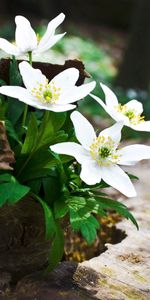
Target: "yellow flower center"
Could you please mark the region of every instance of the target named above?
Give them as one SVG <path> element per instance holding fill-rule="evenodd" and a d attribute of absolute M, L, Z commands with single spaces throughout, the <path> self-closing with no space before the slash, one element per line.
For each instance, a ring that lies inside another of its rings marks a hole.
<path fill-rule="evenodd" d="M 37 98 L 40 102 L 45 103 L 55 104 L 59 100 L 61 88 L 56 87 L 53 81 L 50 85 L 50 82 L 49 84 L 47 79 L 44 84 L 37 82 L 36 88 L 35 86 L 31 91 L 32 95 Z"/>
<path fill-rule="evenodd" d="M 116 107 L 114 107 L 118 110 L 117 111 L 121 113 L 127 117 L 128 117 L 129 120 L 131 124 L 136 125 L 144 121 L 144 116 L 140 116 L 142 115 L 140 114 L 135 110 L 137 109 L 131 109 L 127 107 L 129 106 L 125 105 L 122 105 L 120 104 Z"/>
<path fill-rule="evenodd" d="M 112 139 L 111 137 L 98 136 L 91 145 L 90 148 L 90 153 L 93 159 L 101 166 L 108 166 L 111 164 L 116 164 L 118 160 L 120 155 L 117 152 L 115 148 L 115 143 Z"/>

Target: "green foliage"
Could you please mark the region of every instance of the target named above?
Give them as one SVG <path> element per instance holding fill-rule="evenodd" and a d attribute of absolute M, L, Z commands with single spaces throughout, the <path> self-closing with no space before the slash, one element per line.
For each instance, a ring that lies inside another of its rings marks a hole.
<path fill-rule="evenodd" d="M 95 199 L 100 207 L 105 210 L 111 210 L 115 211 L 124 217 L 131 220 L 133 224 L 138 228 L 136 229 L 139 229 L 138 225 L 135 219 L 131 213 L 129 211 L 127 207 L 128 206 L 126 206 L 122 203 L 118 201 L 115 201 L 115 200 L 103 197 L 95 197 Z"/>
<path fill-rule="evenodd" d="M 76 163 L 72 157 L 60 155 L 52 152 L 49 147 L 54 144 L 67 141 L 76 141 L 73 126 L 70 117 L 70 113 L 56 113 L 51 111 L 39 112 L 35 109 L 31 112 L 30 107 L 28 110 L 26 122 L 22 122 L 22 117 L 25 105 L 20 101 L 8 97 L 8 100 L 1 96 L 0 101 L 0 118 L 5 120 L 6 128 L 11 147 L 15 154 L 16 161 L 12 174 L 0 172 L 0 207 L 5 204 L 11 205 L 22 199 L 28 193 L 34 197 L 42 206 L 45 219 L 45 235 L 46 239 L 51 241 L 51 247 L 49 257 L 49 264 L 48 271 L 52 270 L 62 258 L 64 249 L 64 237 L 62 228 L 63 218 L 70 219 L 71 228 L 75 231 L 79 231 L 89 244 L 93 243 L 97 236 L 97 232 L 100 228 L 100 224 L 96 217 L 97 215 L 106 216 L 110 211 L 115 211 L 124 217 L 131 220 L 138 229 L 138 224 L 133 216 L 125 205 L 119 202 L 109 198 L 100 189 L 109 187 L 106 183 L 102 181 L 94 186 L 88 186 L 81 180 L 80 175 L 81 167 Z M 63 41 L 56 50 L 62 52 L 65 56 L 71 51 L 75 51 L 79 59 L 83 59 L 88 66 L 88 71 L 99 80 L 99 74 L 107 55 L 89 40 L 83 40 L 72 37 Z M 18 68 L 17 62 L 14 57 L 10 65 L 10 84 L 20 86 L 22 81 Z M 101 80 L 106 77 L 110 80 L 113 76 L 110 72 L 109 68 L 106 63 Z M 85 111 L 84 103 L 79 109 Z"/>
<path fill-rule="evenodd" d="M 25 104 L 20 101 L 19 101 L 16 99 L 15 99 L 8 97 L 8 105 L 7 116 L 10 121 L 11 121 L 13 125 L 16 125 L 17 122 L 21 116 L 24 110 Z M 19 86 L 22 84 L 22 79 L 18 68 L 18 64 L 15 58 L 13 56 L 13 60 L 10 62 L 9 75 L 10 81 L 10 85 Z"/>
<path fill-rule="evenodd" d="M 40 203 L 43 209 L 45 217 L 45 221 L 46 235 L 46 239 L 52 239 L 55 233 L 56 227 L 55 229 L 56 225 L 55 227 L 55 222 L 51 208 L 47 205 L 45 201 L 44 201 L 39 197 L 36 195 L 34 195 L 34 196 Z"/>
<path fill-rule="evenodd" d="M 30 189 L 28 186 L 25 186 L 18 183 L 14 177 L 9 174 L 1 174 L 0 177 L 0 207 L 7 203 L 10 204 L 14 204 L 27 194 L 29 193 Z"/>
<path fill-rule="evenodd" d="M 49 257 L 49 265 L 47 269 L 48 272 L 52 271 L 55 268 L 62 258 L 64 251 L 64 238 L 63 231 L 61 227 L 61 226 L 58 221 L 55 221 L 55 227 L 54 236 L 51 247 Z"/>
<path fill-rule="evenodd" d="M 58 198 L 54 203 L 54 210 L 55 218 L 58 219 L 62 218 L 69 212 L 69 208 L 68 205 L 67 205 L 64 197 L 58 197 Z"/>
<path fill-rule="evenodd" d="M 46 112 L 39 127 L 38 123 L 34 113 L 31 112 L 28 126 L 28 130 L 20 153 L 16 163 L 15 168 L 17 175 L 22 182 L 27 182 L 36 178 L 41 178 L 49 175 L 49 169 L 57 165 L 58 161 L 54 156 L 49 149 L 49 147 L 51 144 L 60 142 L 65 140 L 67 137 L 63 130 L 59 130 L 65 122 L 65 114 L 56 114 L 52 112 Z"/>
<path fill-rule="evenodd" d="M 84 196 L 73 196 L 69 197 L 66 201 L 68 208 L 69 206 L 70 217 L 70 221 L 72 228 L 76 231 L 81 231 L 83 236 L 89 244 L 93 242 L 97 235 L 96 230 L 99 229 L 100 225 L 94 216 L 94 215 L 107 216 L 107 211 L 115 211 L 124 217 L 131 220 L 138 230 L 138 225 L 133 215 L 129 211 L 127 207 L 122 203 L 118 201 L 108 198 L 106 194 L 99 192 L 94 193 L 92 189 L 83 188 L 75 191 Z"/>

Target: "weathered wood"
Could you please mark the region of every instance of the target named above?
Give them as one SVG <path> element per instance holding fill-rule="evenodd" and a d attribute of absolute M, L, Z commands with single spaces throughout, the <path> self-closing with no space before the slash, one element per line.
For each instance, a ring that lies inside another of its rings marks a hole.
<path fill-rule="evenodd" d="M 0 210 L 0 275 L 0 287 L 3 281 L 5 282 L 4 278 L 8 277 L 2 275 L 8 273 L 10 278 L 15 281 L 21 278 L 26 275 L 41 269 L 47 264 L 50 248 L 50 241 L 45 240 L 45 227 L 44 214 L 41 205 L 29 196 L 27 196 L 19 202 L 14 205 L 4 205 Z"/>
<path fill-rule="evenodd" d="M 11 170 L 13 169 L 10 164 L 16 163 L 15 162 L 14 154 L 10 147 L 7 137 L 6 133 L 5 126 L 4 122 L 0 121 L 0 170 Z"/>
<path fill-rule="evenodd" d="M 108 250 L 99 256 L 94 258 L 79 265 L 75 275 L 74 276 L 75 280 L 83 287 L 83 285 L 88 289 L 95 291 L 96 295 L 96 298 L 103 300 L 130 300 L 134 299 L 139 300 L 150 300 L 150 200 L 149 177 L 150 173 L 148 165 L 142 165 L 142 173 L 141 170 L 141 165 L 132 169 L 132 172 L 130 167 L 130 172 L 139 176 L 140 181 L 136 183 L 136 187 L 138 194 L 137 198 L 125 200 L 125 203 L 130 209 L 138 221 L 140 228 L 138 232 L 129 221 L 125 220 L 121 221 L 116 227 L 126 232 L 127 236 L 121 243 L 114 245 L 107 244 Z M 94 286 L 84 280 L 83 279 L 84 268 L 88 269 L 89 268 L 97 274 L 97 281 Z M 82 279 L 80 284 L 79 280 L 80 276 Z"/>
<path fill-rule="evenodd" d="M 86 77 L 90 77 L 90 76 L 85 70 L 84 64 L 79 60 L 75 59 L 73 60 L 66 60 L 64 64 L 60 65 L 61 64 L 55 64 L 40 62 L 33 62 L 33 67 L 36 68 L 40 69 L 45 76 L 50 80 L 55 76 L 66 69 L 73 67 L 78 69 L 79 71 L 79 78 L 76 84 L 77 85 L 82 85 Z M 0 79 L 4 80 L 8 85 L 9 83 L 9 71 L 10 59 L 1 59 L 0 62 Z M 18 61 L 18 63 L 20 62 L 22 61 Z"/>

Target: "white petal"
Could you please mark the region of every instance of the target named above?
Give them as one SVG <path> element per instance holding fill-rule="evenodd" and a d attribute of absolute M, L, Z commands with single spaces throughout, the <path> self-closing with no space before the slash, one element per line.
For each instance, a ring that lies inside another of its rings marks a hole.
<path fill-rule="evenodd" d="M 127 117 L 120 113 L 115 109 L 114 109 L 113 105 L 112 107 L 108 106 L 98 97 L 92 94 L 89 95 L 100 104 L 104 109 L 115 121 L 120 122 L 118 121 L 123 121 L 125 123 L 129 122 Z"/>
<path fill-rule="evenodd" d="M 117 147 L 120 141 L 121 137 L 121 131 L 123 127 L 123 122 L 119 122 L 117 123 L 116 123 L 112 126 L 108 128 L 107 128 L 100 132 L 99 136 L 105 136 L 106 138 L 111 137 L 114 142 L 115 142 L 116 146 Z"/>
<path fill-rule="evenodd" d="M 136 100 L 133 100 L 129 101 L 127 104 L 126 102 L 126 107 L 132 110 L 133 109 L 134 110 L 139 114 L 141 114 L 143 111 L 143 107 L 142 103 Z"/>
<path fill-rule="evenodd" d="M 134 197 L 136 196 L 136 192 L 133 185 L 131 181 L 127 175 L 121 168 L 116 165 L 111 165 L 113 166 L 105 167 L 101 167 L 102 169 L 102 179 L 108 184 L 122 193 L 128 197 Z"/>
<path fill-rule="evenodd" d="M 56 75 L 50 82 L 50 83 L 53 82 L 57 86 L 55 87 L 60 87 L 61 89 L 61 91 L 59 92 L 63 93 L 65 89 L 66 92 L 69 88 L 70 88 L 74 86 L 77 81 L 79 77 L 79 70 L 75 68 L 69 68 L 65 70 Z"/>
<path fill-rule="evenodd" d="M 119 150 L 120 155 L 121 155 L 119 160 L 119 164 L 125 165 L 129 165 L 129 162 L 135 163 L 141 160 L 146 159 L 150 159 L 150 146 L 143 145 L 139 144 L 134 144 L 136 145 L 130 145 L 123 148 Z"/>
<path fill-rule="evenodd" d="M 15 86 L 2 86 L 4 87 L 0 87 L 0 93 L 4 95 L 12 97 L 18 99 L 23 102 L 29 105 L 39 109 L 48 110 L 56 112 L 62 112 L 74 109 L 77 106 L 73 105 L 55 105 L 48 103 L 44 103 L 40 102 L 37 98 L 32 96 L 30 92 L 26 89 L 21 87 Z"/>
<path fill-rule="evenodd" d="M 24 61 L 19 64 L 19 69 L 23 79 L 24 84 L 26 87 L 26 88 L 30 90 L 37 85 L 37 81 L 39 83 L 45 83 L 46 79 L 45 75 L 43 75 L 41 71 L 38 69 L 34 69 L 29 63 Z"/>
<path fill-rule="evenodd" d="M 66 16 L 62 13 L 60 13 L 60 14 L 48 23 L 47 29 L 44 35 L 40 41 L 38 47 L 39 51 L 40 49 L 44 49 L 45 45 L 47 45 L 47 44 L 53 36 L 57 27 L 62 23 L 65 17 Z"/>
<path fill-rule="evenodd" d="M 30 24 L 30 23 L 25 17 L 21 16 L 17 16 L 15 17 L 16 27 L 16 34 L 15 32 L 16 43 L 19 49 L 23 52 L 28 52 L 34 50 L 37 46 L 37 40 L 36 35 Z"/>
<path fill-rule="evenodd" d="M 75 157 L 76 160 L 80 163 L 84 163 L 89 161 L 90 159 L 89 153 L 80 145 L 76 143 L 72 142 L 66 142 L 64 143 L 59 143 L 52 146 L 50 146 L 50 149 L 55 152 L 59 154 L 64 154 L 69 155 Z"/>
<path fill-rule="evenodd" d="M 76 111 L 74 111 L 71 115 L 71 119 L 73 123 L 75 129 L 75 133 L 78 140 L 83 146 L 85 149 L 89 150 L 90 145 L 92 144 L 96 137 L 96 135 L 93 127 L 92 126 L 84 116 L 80 113 Z"/>
<path fill-rule="evenodd" d="M 140 131 L 144 131 L 149 132 L 150 130 L 150 121 L 144 121 L 136 125 L 131 125 L 133 124 L 127 125 L 130 127 L 135 130 Z"/>
<path fill-rule="evenodd" d="M 31 96 L 29 92 L 25 88 L 16 86 L 3 86 L 1 87 L 0 88 L 0 93 L 7 96 L 18 99 L 24 97 L 22 98 L 28 97 L 26 98 L 30 97 L 31 99 Z"/>
<path fill-rule="evenodd" d="M 22 54 L 17 47 L 6 40 L 7 39 L 0 38 L 0 49 L 1 49 L 7 53 L 13 55 L 18 56 Z"/>
<path fill-rule="evenodd" d="M 49 104 L 49 105 L 45 103 L 44 103 L 42 107 L 42 104 L 40 108 L 39 106 L 39 108 L 48 110 L 56 112 L 63 112 L 67 111 L 72 110 L 77 107 L 76 106 L 76 105 L 67 104 L 65 105 L 59 105 L 55 104 L 57 105 Z"/>
<path fill-rule="evenodd" d="M 102 88 L 105 95 L 105 101 L 107 106 L 109 107 L 113 107 L 118 105 L 118 101 L 116 95 L 112 92 L 110 88 L 109 88 L 105 85 L 101 83 L 100 82 L 101 88 Z"/>
<path fill-rule="evenodd" d="M 89 185 L 93 185 L 97 183 L 100 183 L 102 176 L 101 170 L 97 163 L 95 162 L 91 162 L 93 163 L 87 162 L 89 163 L 83 163 L 82 165 L 81 174 L 80 172 L 80 177 L 85 183 Z"/>
<path fill-rule="evenodd" d="M 84 98 L 86 96 L 95 88 L 96 82 L 94 81 L 86 84 L 84 84 L 80 86 L 75 86 L 69 89 L 68 87 L 68 91 L 64 94 L 66 95 L 62 95 L 61 98 L 62 103 L 71 103 L 79 100 Z"/>
<path fill-rule="evenodd" d="M 49 49 L 59 41 L 66 33 L 64 33 L 62 34 L 52 35 L 50 39 L 42 46 L 38 46 L 37 48 L 33 53 L 37 54 L 40 53 L 47 51 Z"/>

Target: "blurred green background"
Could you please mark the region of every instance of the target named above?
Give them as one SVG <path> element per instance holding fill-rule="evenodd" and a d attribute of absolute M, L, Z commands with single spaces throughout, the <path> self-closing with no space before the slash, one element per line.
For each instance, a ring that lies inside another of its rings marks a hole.
<path fill-rule="evenodd" d="M 136 99 L 143 102 L 146 119 L 150 119 L 150 98 L 149 94 L 150 64 L 150 1 L 148 0 L 92 0 L 82 1 L 57 0 L 53 1 L 45 0 L 41 1 L 31 0 L 6 0 L 1 4 L 0 19 L 0 37 L 6 38 L 10 40 L 14 40 L 15 25 L 14 20 L 15 15 L 19 14 L 23 15 L 29 19 L 39 35 L 42 36 L 45 31 L 48 22 L 58 14 L 63 11 L 66 15 L 66 19 L 59 30 L 62 32 L 67 31 L 66 36 L 43 56 L 39 60 L 55 63 L 63 63 L 68 59 L 78 59 L 82 60 L 85 66 L 86 70 L 98 83 L 96 88 L 93 93 L 104 99 L 104 96 L 98 82 L 103 82 L 111 87 L 118 96 L 120 102 L 124 103 L 132 99 Z M 93 115 L 95 124 L 104 127 L 112 122 L 109 117 L 99 105 L 88 96 L 85 100 L 81 101 L 79 108 L 82 112 L 90 117 Z M 124 133 L 124 137 L 137 138 L 142 138 L 144 139 L 149 137 L 149 133 L 138 133 L 128 129 Z M 0 57 L 6 56 L 1 50 Z"/>

